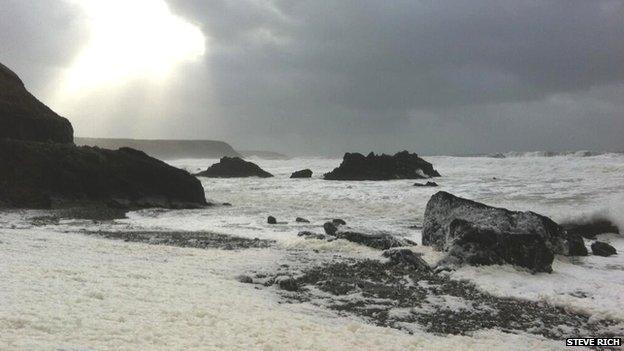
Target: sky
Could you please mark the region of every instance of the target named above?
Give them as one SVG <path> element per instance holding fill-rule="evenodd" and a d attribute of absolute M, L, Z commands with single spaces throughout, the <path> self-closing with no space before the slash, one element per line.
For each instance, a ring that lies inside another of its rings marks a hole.
<path fill-rule="evenodd" d="M 512 151 L 565 150 L 624 151 L 624 0 L 544 0 L 540 1 L 490 0 L 427 1 L 423 0 L 323 0 L 305 1 L 283 0 L 0 0 L 0 61 L 20 75 L 30 91 L 73 124 L 76 136 L 224 140 L 239 149 L 273 150 L 293 155 L 325 155 L 353 151 L 393 152 L 405 149 L 424 154 L 468 154 Z"/>

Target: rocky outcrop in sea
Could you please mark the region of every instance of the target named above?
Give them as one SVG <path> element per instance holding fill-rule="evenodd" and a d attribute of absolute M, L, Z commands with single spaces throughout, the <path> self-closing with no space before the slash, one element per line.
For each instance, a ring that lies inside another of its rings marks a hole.
<path fill-rule="evenodd" d="M 195 175 L 199 177 L 220 178 L 229 178 L 252 177 L 257 177 L 264 178 L 273 177 L 273 175 L 265 171 L 252 162 L 246 161 L 238 157 L 222 157 L 219 162 L 210 166 L 207 170 L 198 173 Z"/>
<path fill-rule="evenodd" d="M 405 179 L 421 179 L 434 177 L 438 177 L 441 175 L 433 168 L 432 164 L 420 158 L 417 154 L 406 151 L 402 151 L 394 155 L 377 155 L 372 152 L 366 156 L 358 153 L 346 153 L 340 166 L 329 172 L 324 175 L 324 179 L 329 180 L 382 180 Z"/>

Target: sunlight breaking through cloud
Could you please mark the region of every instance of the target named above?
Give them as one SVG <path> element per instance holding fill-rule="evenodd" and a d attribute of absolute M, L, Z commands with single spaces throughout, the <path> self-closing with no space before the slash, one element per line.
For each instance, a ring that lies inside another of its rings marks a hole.
<path fill-rule="evenodd" d="M 164 0 L 72 0 L 84 9 L 89 18 L 90 36 L 88 43 L 68 70 L 60 93 L 67 97 L 83 91 L 120 84 L 129 79 L 144 78 L 159 82 L 164 80 L 177 63 L 196 60 L 205 54 L 206 48 L 205 37 L 200 28 L 173 14 Z"/>

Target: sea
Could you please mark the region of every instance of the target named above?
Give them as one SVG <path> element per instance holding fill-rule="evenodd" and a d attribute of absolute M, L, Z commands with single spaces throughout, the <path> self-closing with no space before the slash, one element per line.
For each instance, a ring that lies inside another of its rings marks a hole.
<path fill-rule="evenodd" d="M 66 218 L 57 223 L 34 223 L 31 219 L 42 215 L 42 211 L 26 210 L 0 212 L 0 350 L 452 350 L 491 349 L 499 350 L 564 349 L 562 342 L 527 333 L 487 329 L 464 335 L 436 335 L 413 327 L 410 332 L 375 325 L 357 316 L 341 314 L 313 302 L 286 302 L 274 287 L 260 287 L 239 282 L 241 275 L 271 271 L 284 266 L 305 267 L 344 258 L 379 258 L 379 251 L 341 240 L 332 241 L 308 240 L 296 235 L 303 230 L 322 233 L 322 223 L 338 217 L 360 232 L 386 232 L 416 241 L 414 249 L 432 264 L 442 255 L 420 244 L 424 210 L 430 197 L 439 190 L 498 207 L 540 213 L 560 222 L 607 218 L 624 230 L 624 154 L 585 152 L 555 153 L 535 152 L 498 154 L 493 156 L 424 156 L 443 176 L 435 179 L 439 187 L 414 187 L 415 180 L 369 181 L 325 181 L 321 176 L 341 164 L 340 158 L 293 158 L 285 160 L 249 159 L 275 176 L 271 178 L 200 179 L 211 207 L 188 210 L 147 209 L 128 213 L 125 218 L 107 222 Z M 464 267 L 449 273 L 453 279 L 472 281 L 479 289 L 494 295 L 554 305 L 598 319 L 605 318 L 624 322 L 624 238 L 617 234 L 604 234 L 598 238 L 613 245 L 620 254 L 608 257 L 555 258 L 553 273 L 534 274 L 509 266 Z M 84 233 L 96 231 L 210 232 L 254 239 L 274 240 L 275 244 L 268 248 L 232 250 L 188 248 L 107 239 Z M 216 159 L 182 159 L 165 161 L 193 173 L 207 169 Z M 313 171 L 312 179 L 289 179 L 291 172 L 307 168 Z M 279 224 L 267 224 L 267 216 L 274 216 Z M 306 218 L 310 223 L 295 222 L 296 217 Z"/>

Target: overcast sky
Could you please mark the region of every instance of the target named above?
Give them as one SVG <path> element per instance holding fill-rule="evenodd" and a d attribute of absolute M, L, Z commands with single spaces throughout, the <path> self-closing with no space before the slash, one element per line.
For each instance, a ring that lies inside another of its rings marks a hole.
<path fill-rule="evenodd" d="M 166 0 L 172 21 L 156 26 L 134 8 L 124 13 L 127 0 L 109 6 L 116 17 L 126 13 L 135 26 L 117 27 L 114 19 L 99 18 L 99 10 L 89 13 L 93 0 L 0 0 L 0 61 L 20 74 L 30 91 L 74 124 L 77 136 L 215 139 L 224 140 L 239 148 L 273 150 L 293 154 L 324 154 L 348 151 L 394 151 L 405 149 L 425 154 L 457 154 L 531 150 L 624 150 L 624 1 L 575 0 L 545 1 L 496 0 L 432 1 L 327 0 L 300 1 L 282 0 Z M 107 42 L 106 52 L 77 69 L 79 59 L 95 41 L 95 26 L 108 33 L 120 28 L 129 35 Z M 85 76 L 84 67 L 112 80 L 69 91 L 65 76 Z M 157 56 L 169 59 L 165 77 L 153 78 L 155 69 L 119 65 L 119 58 L 146 61 L 154 67 L 166 66 L 163 61 L 150 62 Z M 127 40 L 156 43 L 162 48 L 143 58 L 135 45 L 116 45 Z M 177 45 L 201 32 L 203 51 L 191 40 L 187 46 Z M 165 0 L 134 0 L 146 9 Z M 188 59 L 167 54 L 174 51 L 184 52 Z"/>

